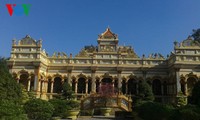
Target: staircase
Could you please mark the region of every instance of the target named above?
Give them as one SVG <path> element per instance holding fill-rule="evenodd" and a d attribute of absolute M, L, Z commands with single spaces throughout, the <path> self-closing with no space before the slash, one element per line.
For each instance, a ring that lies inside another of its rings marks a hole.
<path fill-rule="evenodd" d="M 106 103 L 105 105 L 105 101 L 103 97 L 96 93 L 93 94 L 87 96 L 83 96 L 85 97 L 81 98 L 81 108 L 82 110 L 86 110 L 91 109 L 104 107 L 113 108 L 117 108 L 122 110 L 123 111 L 128 111 L 128 112 L 132 111 L 132 101 L 131 97 L 128 97 L 124 95 L 120 94 L 113 95 L 108 98 L 106 98 L 110 100 L 106 102 Z"/>

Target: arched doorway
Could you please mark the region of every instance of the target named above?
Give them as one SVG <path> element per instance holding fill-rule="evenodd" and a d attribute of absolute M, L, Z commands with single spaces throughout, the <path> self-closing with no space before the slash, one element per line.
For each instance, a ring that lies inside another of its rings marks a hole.
<path fill-rule="evenodd" d="M 156 95 L 162 95 L 161 88 L 161 81 L 158 79 L 154 79 L 156 80 L 153 80 L 152 86 L 152 90 L 155 96 Z"/>
<path fill-rule="evenodd" d="M 77 88 L 78 86 L 77 92 L 80 93 L 85 93 L 86 91 L 86 79 L 82 77 L 78 79 L 78 84 Z"/>
<path fill-rule="evenodd" d="M 54 84 L 53 89 L 53 93 L 61 93 L 62 91 L 62 79 L 60 77 L 56 77 L 55 79 L 54 77 Z"/>
<path fill-rule="evenodd" d="M 186 94 L 186 88 L 185 90 L 186 86 L 185 88 L 186 83 L 185 83 L 184 79 L 181 79 L 180 82 L 181 87 L 181 91 L 185 96 Z"/>
<path fill-rule="evenodd" d="M 28 89 L 28 76 L 29 78 L 28 74 L 23 74 L 21 75 L 20 76 L 19 82 L 22 86 L 23 84 L 23 86 L 27 91 Z"/>
<path fill-rule="evenodd" d="M 134 93 L 134 95 L 137 94 L 137 83 L 135 79 L 134 78 L 130 78 L 128 81 L 128 94 L 129 94 L 133 95 Z"/>
<path fill-rule="evenodd" d="M 122 93 L 125 94 L 126 94 L 126 80 L 123 80 L 122 83 Z"/>
<path fill-rule="evenodd" d="M 193 88 L 196 83 L 196 79 L 193 77 L 189 77 L 187 80 L 187 89 L 188 95 L 191 95 L 192 91 Z"/>
<path fill-rule="evenodd" d="M 107 83 L 110 84 L 112 84 L 112 79 L 110 78 L 103 78 L 101 81 L 102 86 L 103 85 Z"/>

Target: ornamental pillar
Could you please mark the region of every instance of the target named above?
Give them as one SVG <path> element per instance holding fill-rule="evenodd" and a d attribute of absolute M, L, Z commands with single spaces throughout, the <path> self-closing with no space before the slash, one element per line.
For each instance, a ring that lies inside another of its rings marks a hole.
<path fill-rule="evenodd" d="M 118 90 L 121 90 L 122 85 L 122 81 L 121 74 L 122 71 L 118 71 L 118 75 L 117 73 L 118 77 Z"/>
<path fill-rule="evenodd" d="M 95 75 L 95 71 L 92 71 L 91 78 L 92 76 L 92 82 L 91 91 L 94 93 L 96 93 L 96 84 Z"/>
<path fill-rule="evenodd" d="M 53 93 L 54 82 L 55 81 L 51 80 L 51 93 Z"/>
<path fill-rule="evenodd" d="M 85 92 L 87 95 L 88 91 L 88 78 L 85 82 L 87 83 L 85 83 L 86 85 Z"/>
<path fill-rule="evenodd" d="M 75 93 L 77 93 L 77 89 L 78 83 L 75 79 Z"/>
<path fill-rule="evenodd" d="M 177 93 L 181 91 L 180 80 L 180 69 L 176 69 L 175 74 L 176 72 L 176 94 L 179 94 Z"/>
<path fill-rule="evenodd" d="M 30 90 L 31 78 L 29 76 L 28 80 L 27 91 L 31 91 Z"/>
<path fill-rule="evenodd" d="M 72 86 L 71 74 L 71 70 L 68 70 L 67 78 L 68 76 L 67 80 L 68 79 L 67 81 L 70 86 Z"/>

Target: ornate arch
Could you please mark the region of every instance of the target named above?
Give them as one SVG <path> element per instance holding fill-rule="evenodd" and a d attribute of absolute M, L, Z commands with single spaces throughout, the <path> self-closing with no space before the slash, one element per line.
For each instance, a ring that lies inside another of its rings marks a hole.
<path fill-rule="evenodd" d="M 78 74 L 76 78 L 78 78 L 76 79 L 83 78 L 87 80 L 87 76 L 82 73 L 79 74 L 79 76 Z"/>

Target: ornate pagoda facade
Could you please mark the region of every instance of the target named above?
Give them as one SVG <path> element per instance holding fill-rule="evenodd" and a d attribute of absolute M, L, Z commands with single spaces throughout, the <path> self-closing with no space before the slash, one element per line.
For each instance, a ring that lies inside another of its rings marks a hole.
<path fill-rule="evenodd" d="M 8 62 L 10 72 L 17 81 L 19 83 L 23 84 L 27 91 L 35 91 L 36 97 L 44 99 L 50 99 L 55 95 L 57 95 L 62 92 L 62 84 L 67 81 L 72 87 L 78 99 L 83 95 L 86 95 L 98 92 L 98 88 L 103 84 L 108 83 L 112 84 L 114 88 L 121 91 L 125 95 L 133 96 L 138 94 L 138 83 L 144 80 L 151 86 L 157 101 L 168 102 L 174 102 L 174 101 L 180 91 L 186 96 L 190 95 L 193 85 L 199 80 L 200 74 L 200 44 L 189 37 L 181 42 L 174 42 L 174 51 L 165 59 L 160 53 L 151 54 L 147 57 L 144 55 L 140 58 L 131 46 L 118 46 L 118 35 L 113 33 L 108 27 L 106 31 L 99 35 L 97 40 L 98 46 L 85 46 L 74 58 L 72 55 L 68 56 L 63 52 L 56 52 L 50 57 L 42 48 L 42 40 L 35 40 L 28 35 L 20 40 L 13 40 L 12 45 L 11 56 Z"/>

